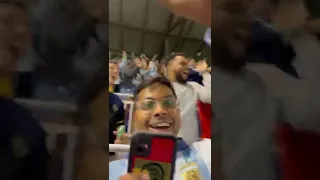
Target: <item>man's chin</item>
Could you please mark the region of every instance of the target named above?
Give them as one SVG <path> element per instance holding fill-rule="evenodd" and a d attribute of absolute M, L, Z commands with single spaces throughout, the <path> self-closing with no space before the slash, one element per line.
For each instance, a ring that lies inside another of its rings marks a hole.
<path fill-rule="evenodd" d="M 180 78 L 176 81 L 182 84 L 186 84 L 187 83 L 187 79 L 181 78 Z"/>

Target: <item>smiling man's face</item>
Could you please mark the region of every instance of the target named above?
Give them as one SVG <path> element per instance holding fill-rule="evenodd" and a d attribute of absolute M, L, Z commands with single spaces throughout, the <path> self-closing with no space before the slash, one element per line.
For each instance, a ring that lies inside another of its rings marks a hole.
<path fill-rule="evenodd" d="M 15 71 L 17 61 L 23 56 L 25 55 L 26 51 L 29 46 L 31 42 L 31 32 L 28 24 L 27 15 L 22 9 L 11 4 L 0 3 L 0 62 L 0 71 Z"/>
<path fill-rule="evenodd" d="M 189 67 L 189 62 L 187 58 L 183 56 L 179 55 L 176 55 L 168 64 L 168 68 L 167 66 L 168 72 L 168 73 L 173 74 L 174 74 L 176 81 L 180 83 L 185 84 L 186 83 L 188 79 Z"/>
<path fill-rule="evenodd" d="M 167 133 L 177 135 L 180 128 L 181 119 L 180 118 L 180 112 L 177 103 L 177 99 L 172 90 L 167 86 L 163 84 L 159 83 L 155 83 L 141 90 L 136 99 L 135 104 L 135 110 L 133 114 L 133 119 L 134 127 L 135 131 L 141 132 L 142 131 L 146 132 L 161 133 Z"/>

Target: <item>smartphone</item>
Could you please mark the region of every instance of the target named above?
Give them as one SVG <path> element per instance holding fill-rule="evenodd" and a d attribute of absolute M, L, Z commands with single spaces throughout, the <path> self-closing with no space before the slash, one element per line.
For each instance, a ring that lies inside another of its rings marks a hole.
<path fill-rule="evenodd" d="M 126 129 L 125 125 L 121 125 L 117 130 L 117 139 L 120 139 L 121 136 L 126 133 Z"/>
<path fill-rule="evenodd" d="M 131 139 L 129 156 L 128 171 L 129 173 L 136 172 L 143 172 L 147 171 L 149 174 L 151 180 L 172 180 L 174 176 L 177 145 L 177 138 L 172 135 L 161 134 L 145 133 L 134 133 Z"/>

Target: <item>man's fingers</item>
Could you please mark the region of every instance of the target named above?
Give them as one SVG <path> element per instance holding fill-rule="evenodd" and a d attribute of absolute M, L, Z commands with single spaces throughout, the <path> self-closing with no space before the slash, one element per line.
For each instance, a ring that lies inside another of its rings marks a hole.
<path fill-rule="evenodd" d="M 131 140 L 131 135 L 129 134 L 124 134 L 120 137 L 121 138 L 117 140 L 119 140 L 123 143 L 121 144 L 129 144 L 130 138 Z"/>
<path fill-rule="evenodd" d="M 122 176 L 118 179 L 121 180 L 134 180 L 134 175 L 132 174 L 126 174 Z"/>
<path fill-rule="evenodd" d="M 129 144 L 129 142 L 131 138 L 131 134 L 124 134 L 122 135 L 118 138 L 115 140 L 114 144 Z M 114 131 L 114 132 L 116 136 L 116 131 Z"/>
<path fill-rule="evenodd" d="M 131 134 L 125 134 L 126 138 L 130 140 L 132 136 Z"/>
<path fill-rule="evenodd" d="M 131 137 L 131 135 L 126 133 L 120 136 L 120 140 L 124 140 L 132 138 Z"/>

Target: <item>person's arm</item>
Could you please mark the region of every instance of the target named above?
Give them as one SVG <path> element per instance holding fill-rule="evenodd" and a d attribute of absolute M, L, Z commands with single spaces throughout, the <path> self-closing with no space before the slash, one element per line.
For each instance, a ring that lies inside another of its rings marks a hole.
<path fill-rule="evenodd" d="M 153 77 L 157 76 L 158 75 L 156 67 L 153 68 L 149 70 L 149 75 Z"/>
<path fill-rule="evenodd" d="M 211 88 L 211 74 L 209 72 L 206 72 L 202 73 L 203 80 L 202 81 L 203 85 L 206 86 L 210 86 Z"/>
<path fill-rule="evenodd" d="M 176 15 L 185 17 L 186 18 L 194 21 L 201 24 L 209 26 L 211 25 L 211 9 L 212 5 L 211 4 L 212 0 L 160 0 L 160 2 Z"/>
<path fill-rule="evenodd" d="M 120 71 L 125 65 L 126 67 L 128 59 L 127 57 L 127 53 L 125 52 L 122 53 L 122 58 L 121 62 L 119 66 L 120 67 Z"/>
<path fill-rule="evenodd" d="M 205 64 L 201 65 L 202 66 L 197 69 L 200 71 L 202 71 L 202 75 L 203 81 L 202 79 L 203 86 L 197 82 L 188 82 L 189 84 L 193 86 L 194 90 L 197 92 L 199 100 L 205 103 L 210 103 L 211 105 L 211 77 L 210 73 L 206 72 L 205 70 L 207 69 L 207 65 L 204 60 L 203 64 L 204 63 Z"/>
<path fill-rule="evenodd" d="M 154 77 L 158 75 L 159 74 L 155 71 L 150 71 L 150 74 L 149 72 L 150 76 Z"/>
<path fill-rule="evenodd" d="M 211 104 L 211 86 L 203 86 L 196 82 L 188 82 L 188 84 L 190 84 L 196 92 L 200 101 L 202 101 L 202 102 Z"/>

